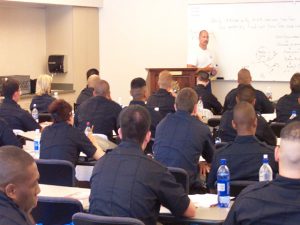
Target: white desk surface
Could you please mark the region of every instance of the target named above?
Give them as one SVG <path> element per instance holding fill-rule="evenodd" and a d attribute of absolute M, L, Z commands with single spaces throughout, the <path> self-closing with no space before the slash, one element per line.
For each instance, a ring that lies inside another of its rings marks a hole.
<path fill-rule="evenodd" d="M 40 184 L 41 191 L 38 196 L 61 197 L 72 198 L 80 200 L 85 210 L 88 210 L 89 206 L 89 201 L 90 189 L 85 188 L 69 187 L 50 185 Z M 202 207 L 198 207 L 196 210 L 196 216 L 193 218 L 185 218 L 183 217 L 179 220 L 198 221 L 204 222 L 207 221 L 220 222 L 224 221 L 230 209 L 214 207 L 206 208 Z M 165 207 L 161 207 L 160 214 L 160 218 L 164 220 L 164 221 L 169 220 L 177 220 L 178 218 L 175 219 Z"/>

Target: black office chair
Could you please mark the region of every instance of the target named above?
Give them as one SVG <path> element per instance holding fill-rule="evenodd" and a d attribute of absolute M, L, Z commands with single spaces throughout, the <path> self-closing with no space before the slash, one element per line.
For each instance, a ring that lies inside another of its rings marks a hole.
<path fill-rule="evenodd" d="M 280 133 L 282 129 L 286 124 L 287 123 L 279 122 L 272 122 L 270 125 L 271 128 L 277 137 L 280 138 Z"/>
<path fill-rule="evenodd" d="M 53 119 L 50 113 L 39 113 L 38 117 L 39 121 L 39 123 L 46 122 L 52 122 L 53 120 Z"/>
<path fill-rule="evenodd" d="M 141 221 L 137 219 L 128 217 L 118 217 L 102 216 L 94 215 L 86 213 L 75 213 L 72 218 L 74 225 L 143 225 L 145 224 Z"/>
<path fill-rule="evenodd" d="M 63 186 L 69 186 L 71 187 L 75 185 L 75 170 L 74 166 L 71 162 L 63 160 L 45 159 L 40 159 L 36 160 L 37 165 L 40 176 L 39 183 L 44 184 L 56 185 Z"/>
<path fill-rule="evenodd" d="M 232 180 L 234 181 L 230 181 L 230 196 L 237 197 L 244 188 L 245 188 L 249 185 L 257 183 L 258 181 L 241 180 Z"/>
<path fill-rule="evenodd" d="M 219 136 L 219 127 L 221 118 L 210 118 L 210 120 L 209 118 L 207 122 L 208 126 L 209 126 L 213 128 L 212 133 L 212 135 L 214 139 Z"/>
<path fill-rule="evenodd" d="M 185 169 L 174 167 L 167 167 L 170 172 L 175 178 L 176 182 L 182 185 L 186 193 L 189 194 L 189 176 Z"/>
<path fill-rule="evenodd" d="M 72 217 L 75 213 L 82 212 L 83 212 L 83 207 L 80 201 L 79 201 L 75 199 L 62 197 L 47 197 L 41 196 L 39 197 L 38 198 L 38 202 L 37 207 L 32 210 L 32 215 L 34 219 L 37 224 L 40 223 L 44 225 L 59 225 L 70 224 L 72 221 Z"/>

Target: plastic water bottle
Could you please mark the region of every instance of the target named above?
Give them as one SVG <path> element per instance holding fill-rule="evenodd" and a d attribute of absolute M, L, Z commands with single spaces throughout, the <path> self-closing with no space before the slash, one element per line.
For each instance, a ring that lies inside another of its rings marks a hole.
<path fill-rule="evenodd" d="M 259 181 L 271 181 L 273 178 L 273 173 L 272 169 L 269 164 L 268 156 L 269 155 L 265 154 L 263 156 L 263 163 L 259 170 Z"/>
<path fill-rule="evenodd" d="M 59 99 L 58 92 L 54 92 L 53 95 L 53 96 L 55 99 Z"/>
<path fill-rule="evenodd" d="M 40 133 L 39 129 L 37 129 L 35 130 L 34 145 L 34 158 L 39 159 L 40 153 Z"/>
<path fill-rule="evenodd" d="M 271 100 L 272 100 L 272 91 L 270 86 L 268 86 L 265 93 L 268 99 Z"/>
<path fill-rule="evenodd" d="M 204 107 L 203 108 L 203 103 L 201 98 L 200 96 L 197 104 L 197 109 L 198 113 L 200 113 L 202 115 Z"/>
<path fill-rule="evenodd" d="M 34 120 L 38 123 L 39 123 L 39 113 L 36 107 L 36 103 L 35 105 L 34 103 L 33 108 L 31 113 Z"/>
<path fill-rule="evenodd" d="M 296 110 L 293 110 L 291 115 L 289 119 L 291 120 L 295 118 L 297 115 Z"/>
<path fill-rule="evenodd" d="M 226 164 L 228 164 L 227 163 L 226 159 L 221 159 L 220 162 L 220 167 L 218 168 L 217 175 L 217 183 L 218 201 L 218 206 L 221 208 L 228 208 L 230 204 L 230 173 L 228 168 Z"/>
<path fill-rule="evenodd" d="M 87 137 L 88 135 L 91 131 L 90 122 L 87 122 L 86 125 L 85 131 L 84 132 Z"/>

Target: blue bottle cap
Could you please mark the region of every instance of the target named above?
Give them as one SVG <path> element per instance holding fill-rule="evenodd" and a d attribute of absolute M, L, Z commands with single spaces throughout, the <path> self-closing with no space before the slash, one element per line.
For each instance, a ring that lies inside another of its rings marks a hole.
<path fill-rule="evenodd" d="M 227 161 L 226 159 L 220 159 L 220 164 L 222 165 L 226 165 Z"/>

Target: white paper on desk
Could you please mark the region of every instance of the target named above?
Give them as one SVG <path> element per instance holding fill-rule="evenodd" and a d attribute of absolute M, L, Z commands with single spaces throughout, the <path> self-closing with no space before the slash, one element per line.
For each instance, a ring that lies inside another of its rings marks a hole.
<path fill-rule="evenodd" d="M 189 197 L 193 203 L 194 203 L 196 207 L 201 207 L 208 208 L 212 206 L 212 205 L 216 205 L 218 202 L 218 196 L 215 194 L 210 194 L 206 193 L 208 194 L 201 194 L 189 195 Z"/>

